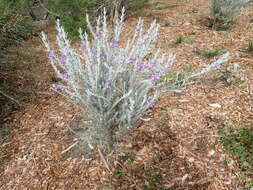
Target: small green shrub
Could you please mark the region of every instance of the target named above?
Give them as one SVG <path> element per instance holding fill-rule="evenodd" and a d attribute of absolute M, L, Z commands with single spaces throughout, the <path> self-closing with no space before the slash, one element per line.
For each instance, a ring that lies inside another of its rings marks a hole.
<path fill-rule="evenodd" d="M 184 43 L 192 43 L 196 42 L 194 39 L 186 37 L 178 36 L 180 37 L 178 37 L 174 40 L 172 42 L 173 45 L 178 45 Z"/>
<path fill-rule="evenodd" d="M 181 36 L 179 37 L 178 37 L 173 41 L 172 42 L 173 45 L 177 45 L 183 43 L 184 42 L 184 38 Z"/>
<path fill-rule="evenodd" d="M 244 52 L 248 54 L 253 54 L 253 42 L 248 42 L 248 44 L 247 45 L 243 47 Z"/>
<path fill-rule="evenodd" d="M 221 144 L 231 155 L 235 156 L 235 157 L 238 162 L 239 166 L 244 174 L 242 174 L 248 177 L 246 178 L 250 178 L 253 177 L 253 129 L 249 127 L 242 127 L 228 126 L 221 130 L 220 132 L 221 136 L 220 141 Z M 250 185 L 250 182 L 245 185 Z"/>
<path fill-rule="evenodd" d="M 49 14 L 50 18 L 54 21 L 55 19 L 55 15 L 57 15 L 60 17 L 61 21 L 62 24 L 68 33 L 68 35 L 72 38 L 78 37 L 79 36 L 78 29 L 80 28 L 85 31 L 86 29 L 85 15 L 90 11 L 94 10 L 98 5 L 99 0 L 75 0 L 71 1 L 67 0 L 53 0 L 45 3 L 49 8 L 51 13 L 55 13 L 53 14 Z"/>
<path fill-rule="evenodd" d="M 124 178 L 125 177 L 127 173 L 124 171 L 119 171 L 115 173 L 114 176 L 115 178 L 120 179 Z"/>
<path fill-rule="evenodd" d="M 156 4 L 157 5 L 153 8 L 156 10 L 162 10 L 168 8 L 168 5 L 164 3 L 160 3 Z"/>
<path fill-rule="evenodd" d="M 222 54 L 226 52 L 225 51 L 220 49 L 215 49 L 217 50 L 199 50 L 197 53 L 201 56 L 205 58 L 208 58 L 209 59 Z"/>
<path fill-rule="evenodd" d="M 53 0 L 51 1 L 47 0 L 46 4 L 49 8 L 51 13 L 55 13 L 50 15 L 51 20 L 55 20 L 55 15 L 57 15 L 61 18 L 61 22 L 66 31 L 71 38 L 75 38 L 79 36 L 78 31 L 80 27 L 83 31 L 87 31 L 87 24 L 85 20 L 86 14 L 89 14 L 93 18 L 94 18 L 101 14 L 105 7 L 109 16 L 114 16 L 115 11 L 116 7 L 116 3 L 117 1 L 119 11 L 122 6 L 133 8 L 138 7 L 150 0 L 139 0 L 125 1 L 121 0 L 115 1 L 111 0 L 72 0 L 74 1 L 66 0 Z M 91 22 L 95 22 L 96 19 L 92 19 Z"/>
<path fill-rule="evenodd" d="M 183 69 L 183 71 L 187 73 L 192 72 L 192 68 L 189 66 L 184 66 Z"/>
<path fill-rule="evenodd" d="M 161 187 L 160 187 L 159 183 L 162 179 L 162 176 L 158 173 L 154 171 L 151 169 L 149 170 L 148 170 L 144 173 L 146 173 L 147 184 L 144 186 L 145 190 L 159 190 L 163 188 Z"/>

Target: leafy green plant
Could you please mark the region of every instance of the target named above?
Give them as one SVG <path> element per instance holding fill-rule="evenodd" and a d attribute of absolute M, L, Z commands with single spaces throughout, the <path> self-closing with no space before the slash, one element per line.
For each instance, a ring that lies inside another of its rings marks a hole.
<path fill-rule="evenodd" d="M 253 130 L 251 127 L 247 126 L 243 127 L 227 126 L 222 130 L 220 132 L 221 135 L 220 142 L 224 149 L 228 151 L 231 155 L 235 156 L 235 157 L 238 162 L 239 166 L 243 172 L 244 173 L 240 175 L 245 177 L 242 178 L 246 178 L 245 176 L 247 176 L 247 178 L 250 178 L 253 176 Z M 248 183 L 249 187 L 250 183 Z"/>
<path fill-rule="evenodd" d="M 167 73 L 161 80 L 164 82 L 169 82 L 173 84 L 177 84 L 181 81 L 185 79 L 185 77 L 184 73 L 180 72 L 175 72 L 177 73 L 173 72 L 169 72 L 171 73 Z"/>
<path fill-rule="evenodd" d="M 107 185 L 104 185 L 103 190 L 110 190 L 111 188 L 109 184 L 105 184 Z"/>
<path fill-rule="evenodd" d="M 171 42 L 173 45 L 176 45 L 184 43 L 192 43 L 196 42 L 194 39 L 186 37 L 179 36 L 179 37 L 176 38 L 176 39 Z"/>
<path fill-rule="evenodd" d="M 147 183 L 144 187 L 145 190 L 154 190 L 161 189 L 160 185 L 159 184 L 160 180 L 161 182 L 162 176 L 160 174 L 150 169 L 151 170 L 147 170 L 146 173 Z"/>
<path fill-rule="evenodd" d="M 125 162 L 129 160 L 133 160 L 133 155 L 129 153 L 127 153 L 119 158 L 121 162 Z"/>
<path fill-rule="evenodd" d="M 10 124 L 5 124 L 1 126 L 0 129 L 0 139 L 3 138 L 4 139 L 9 138 L 9 136 L 10 132 L 14 130 L 15 129 L 14 125 Z"/>
<path fill-rule="evenodd" d="M 253 188 L 253 183 L 246 183 L 245 186 L 245 188 L 249 188 Z M 251 190 L 252 189 L 250 189 L 250 190 Z"/>
<path fill-rule="evenodd" d="M 173 45 L 177 45 L 183 43 L 184 42 L 184 38 L 181 36 L 179 37 L 178 37 L 174 40 L 172 42 Z"/>
<path fill-rule="evenodd" d="M 253 54 L 253 42 L 248 42 L 248 44 L 247 45 L 243 47 L 244 52 L 248 54 Z"/>
<path fill-rule="evenodd" d="M 188 73 L 192 71 L 192 68 L 189 66 L 184 66 L 183 69 L 184 72 Z"/>
<path fill-rule="evenodd" d="M 64 27 L 70 38 L 74 39 L 79 36 L 78 31 L 80 27 L 83 31 L 87 31 L 87 24 L 85 18 L 86 14 L 88 14 L 95 18 L 103 12 L 103 8 L 107 8 L 108 15 L 110 18 L 115 16 L 116 7 L 120 10 L 124 6 L 127 8 L 137 8 L 150 0 L 133 0 L 129 1 L 117 0 L 118 1 L 110 0 L 71 0 L 73 1 L 67 0 L 51 0 L 53 1 L 46 0 L 46 5 L 48 5 L 51 14 L 50 15 L 51 20 L 55 20 L 55 15 L 57 15 L 61 18 L 61 22 Z M 95 19 L 90 22 L 95 22 Z"/>
<path fill-rule="evenodd" d="M 208 58 L 209 59 L 219 55 L 223 54 L 225 51 L 221 49 L 216 49 L 214 50 L 199 50 L 197 53 L 201 56 L 205 58 Z"/>
<path fill-rule="evenodd" d="M 127 173 L 124 171 L 119 171 L 115 173 L 114 176 L 115 178 L 120 179 L 124 178 L 125 177 Z"/>
<path fill-rule="evenodd" d="M 157 10 L 161 10 L 165 9 L 169 7 L 167 4 L 163 3 L 159 3 L 155 5 L 154 9 Z"/>
<path fill-rule="evenodd" d="M 87 12 L 94 10 L 98 5 L 99 0 L 75 0 L 71 1 L 67 0 L 53 0 L 51 1 L 46 3 L 53 14 L 49 14 L 51 19 L 55 21 L 55 15 L 57 15 L 60 17 L 61 21 L 62 24 L 68 33 L 69 37 L 74 38 L 78 37 L 79 36 L 78 29 L 80 28 L 86 31 L 87 27 L 86 29 L 87 24 L 84 19 Z"/>

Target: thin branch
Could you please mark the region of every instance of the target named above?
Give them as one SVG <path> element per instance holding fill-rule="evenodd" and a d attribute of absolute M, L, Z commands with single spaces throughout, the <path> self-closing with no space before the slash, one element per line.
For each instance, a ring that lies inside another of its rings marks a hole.
<path fill-rule="evenodd" d="M 101 158 L 107 169 L 111 174 L 112 172 L 109 166 L 102 153 L 99 147 L 98 150 L 98 151 Z"/>
<path fill-rule="evenodd" d="M 77 141 L 74 143 L 66 149 L 65 150 L 60 153 L 63 154 L 66 152 L 67 152 L 79 143 L 79 141 Z"/>

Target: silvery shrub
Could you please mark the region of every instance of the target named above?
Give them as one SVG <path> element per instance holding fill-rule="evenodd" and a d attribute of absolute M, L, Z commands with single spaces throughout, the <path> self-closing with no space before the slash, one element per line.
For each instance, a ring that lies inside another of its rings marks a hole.
<path fill-rule="evenodd" d="M 164 85 L 160 81 L 164 75 L 171 71 L 175 55 L 166 56 L 160 53 L 159 49 L 155 51 L 154 44 L 156 42 L 159 25 L 154 21 L 146 31 L 143 26 L 143 20 L 139 19 L 131 38 L 126 40 L 124 44 L 120 44 L 120 37 L 125 26 L 124 19 L 125 11 L 123 8 L 120 19 L 111 30 L 106 23 L 107 16 L 105 10 L 102 16 L 97 18 L 95 28 L 91 25 L 89 17 L 87 19 L 89 34 L 80 30 L 80 36 L 81 40 L 80 49 L 74 49 L 67 37 L 67 35 L 59 21 L 57 21 L 56 28 L 58 33 L 56 39 L 58 47 L 57 51 L 52 48 L 45 34 L 42 32 L 42 40 L 49 54 L 48 57 L 57 76 L 62 81 L 58 84 L 53 86 L 53 90 L 67 98 L 70 101 L 82 108 L 87 109 L 83 114 L 87 115 L 87 110 L 92 122 L 88 129 L 83 132 L 82 137 L 90 148 L 99 147 L 106 151 L 113 149 L 117 143 L 123 138 L 127 138 L 127 134 L 137 127 L 137 121 L 153 107 L 157 99 L 161 94 Z M 229 57 L 227 53 L 200 72 L 192 75 L 184 80 L 210 72 L 211 68 L 217 67 Z"/>
<path fill-rule="evenodd" d="M 211 12 L 212 16 L 214 19 L 213 28 L 216 29 L 228 29 L 230 24 L 234 21 L 234 19 L 240 12 L 243 7 L 248 4 L 249 0 L 211 0 L 211 7 L 212 5 Z"/>

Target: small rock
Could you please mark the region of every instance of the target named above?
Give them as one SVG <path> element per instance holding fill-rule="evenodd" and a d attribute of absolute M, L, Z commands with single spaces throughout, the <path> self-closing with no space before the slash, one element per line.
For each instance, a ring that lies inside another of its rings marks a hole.
<path fill-rule="evenodd" d="M 189 160 L 189 162 L 194 162 L 194 158 L 190 157 Z"/>
<path fill-rule="evenodd" d="M 214 149 L 213 151 L 212 149 L 210 152 L 209 150 L 208 156 L 210 157 L 214 155 L 215 153 Z"/>
<path fill-rule="evenodd" d="M 209 106 L 216 108 L 221 108 L 221 105 L 216 103 L 214 104 L 209 104 Z"/>

